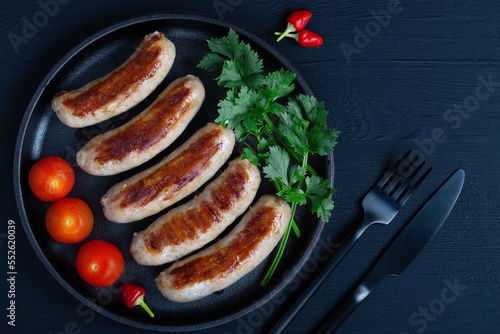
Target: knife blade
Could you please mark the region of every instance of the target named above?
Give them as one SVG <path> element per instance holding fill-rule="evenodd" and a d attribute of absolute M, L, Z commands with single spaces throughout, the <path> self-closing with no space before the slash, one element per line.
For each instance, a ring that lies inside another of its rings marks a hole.
<path fill-rule="evenodd" d="M 459 169 L 448 179 L 426 203 L 413 219 L 408 223 L 391 243 L 379 259 L 366 275 L 354 291 L 344 303 L 337 309 L 333 315 L 320 329 L 318 333 L 332 333 L 341 325 L 354 310 L 386 276 L 399 276 L 414 259 L 433 237 L 441 227 L 451 211 L 457 200 L 462 188 L 464 182 L 465 174 L 463 170 Z"/>

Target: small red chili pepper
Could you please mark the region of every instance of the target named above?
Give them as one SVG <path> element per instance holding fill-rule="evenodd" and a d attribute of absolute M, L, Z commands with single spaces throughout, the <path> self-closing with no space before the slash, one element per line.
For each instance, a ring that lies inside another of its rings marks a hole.
<path fill-rule="evenodd" d="M 276 35 L 280 35 L 277 40 L 279 42 L 283 38 L 291 33 L 298 32 L 302 31 L 311 17 L 312 13 L 306 10 L 302 10 L 291 13 L 288 17 L 286 22 L 288 22 L 286 30 L 282 33 L 275 33 Z"/>
<path fill-rule="evenodd" d="M 311 31 L 303 29 L 300 33 L 290 36 L 293 37 L 298 41 L 299 45 L 303 46 L 304 47 L 318 47 L 323 44 L 323 40 L 321 36 Z"/>
<path fill-rule="evenodd" d="M 134 306 L 141 305 L 147 312 L 152 318 L 154 315 L 147 305 L 145 303 L 143 299 L 145 295 L 145 289 L 141 287 L 125 282 L 121 285 L 120 292 L 122 298 L 125 303 L 129 308 L 133 308 Z"/>

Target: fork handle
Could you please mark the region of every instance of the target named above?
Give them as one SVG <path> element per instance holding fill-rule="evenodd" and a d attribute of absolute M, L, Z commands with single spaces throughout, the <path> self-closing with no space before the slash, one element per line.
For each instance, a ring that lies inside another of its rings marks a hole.
<path fill-rule="evenodd" d="M 305 289 L 298 298 L 280 319 L 272 328 L 269 333 L 274 334 L 282 333 L 307 302 L 314 294 L 333 271 L 349 251 L 364 232 L 373 222 L 365 218 L 365 219 L 361 225 L 350 234 L 348 238 L 344 241 L 325 266 Z"/>

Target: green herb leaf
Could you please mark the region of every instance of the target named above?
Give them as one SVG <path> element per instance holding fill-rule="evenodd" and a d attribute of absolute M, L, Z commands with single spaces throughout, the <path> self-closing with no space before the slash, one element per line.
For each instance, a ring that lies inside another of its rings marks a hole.
<path fill-rule="evenodd" d="M 307 171 L 305 167 L 298 165 L 293 165 L 290 169 L 289 175 L 290 175 L 289 179 L 291 184 L 294 184 L 298 182 L 303 181 L 306 175 Z"/>
<path fill-rule="evenodd" d="M 312 194 L 320 196 L 325 196 L 329 191 L 330 183 L 332 183 L 328 180 L 318 176 L 308 176 L 305 180 L 307 192 L 307 195 Z"/>
<path fill-rule="evenodd" d="M 260 160 L 260 156 L 250 147 L 248 146 L 243 148 L 243 152 L 241 156 L 242 159 L 248 159 L 257 166 L 260 167 L 261 165 Z"/>
<path fill-rule="evenodd" d="M 278 128 L 281 134 L 288 142 L 291 147 L 300 155 L 307 155 L 309 151 L 308 142 L 307 130 L 309 122 L 299 117 L 295 117 L 289 113 L 282 113 L 280 116 L 280 122 Z"/>
<path fill-rule="evenodd" d="M 211 51 L 222 55 L 229 59 L 234 59 L 237 55 L 241 53 L 241 49 L 243 48 L 244 44 L 239 43 L 239 37 L 237 33 L 232 29 L 230 29 L 227 37 L 223 37 L 219 39 L 213 38 L 207 41 L 208 46 Z"/>
<path fill-rule="evenodd" d="M 295 88 L 295 85 L 292 83 L 296 76 L 292 73 L 284 70 L 285 69 L 281 69 L 271 73 L 265 78 L 265 86 L 262 91 L 262 94 L 269 100 L 273 101 L 281 97 L 289 95 Z"/>
<path fill-rule="evenodd" d="M 318 217 L 322 220 L 326 222 L 328 222 L 331 216 L 331 213 L 334 207 L 334 202 L 330 198 L 326 198 L 319 196 L 310 196 L 309 199 L 311 200 L 312 204 L 312 212 L 316 213 Z"/>
<path fill-rule="evenodd" d="M 210 53 L 205 56 L 204 56 L 200 62 L 197 66 L 197 67 L 211 71 L 215 71 L 220 69 L 223 66 L 225 59 L 218 54 L 214 53 Z"/>
<path fill-rule="evenodd" d="M 330 187 L 331 181 L 318 176 L 309 176 L 305 178 L 306 188 L 306 195 L 310 200 L 312 204 L 312 211 L 318 215 L 318 217 L 327 222 L 330 217 L 334 204 L 330 198 L 332 194 L 335 190 Z"/>
<path fill-rule="evenodd" d="M 316 153 L 320 155 L 325 155 L 332 151 L 336 145 L 336 142 L 339 132 L 331 129 L 327 129 L 318 126 L 314 126 L 308 133 L 309 149 L 310 153 Z"/>
<path fill-rule="evenodd" d="M 284 198 L 287 202 L 296 203 L 302 205 L 306 204 L 307 200 L 307 197 L 303 190 L 298 188 L 287 188 L 283 193 Z"/>
<path fill-rule="evenodd" d="M 285 185 L 289 184 L 288 179 L 288 170 L 290 159 L 288 153 L 280 147 L 274 146 L 269 148 L 269 155 L 266 159 L 266 165 L 263 169 L 264 174 L 270 179 Z"/>

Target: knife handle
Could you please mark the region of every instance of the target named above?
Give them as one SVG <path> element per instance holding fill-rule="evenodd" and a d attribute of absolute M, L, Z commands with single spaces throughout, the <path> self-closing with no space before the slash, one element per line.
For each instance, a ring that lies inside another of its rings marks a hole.
<path fill-rule="evenodd" d="M 268 334 L 277 334 L 282 333 L 307 302 L 329 276 L 349 251 L 364 232 L 372 223 L 366 216 L 365 219 L 359 227 L 353 231 L 345 241 L 341 245 L 333 255 L 325 266 L 305 289 L 298 298 L 286 312 L 273 327 Z"/>
<path fill-rule="evenodd" d="M 334 313 L 320 329 L 318 332 L 320 334 L 326 334 L 335 332 L 342 324 L 362 302 L 368 295 L 372 291 L 365 286 L 366 285 L 361 284 L 349 297 L 346 301 L 342 303 L 338 309 L 336 309 Z"/>

